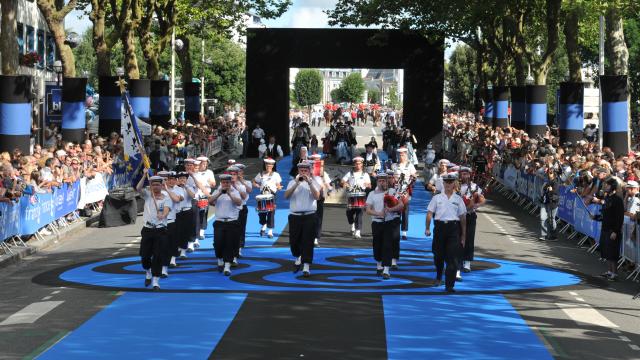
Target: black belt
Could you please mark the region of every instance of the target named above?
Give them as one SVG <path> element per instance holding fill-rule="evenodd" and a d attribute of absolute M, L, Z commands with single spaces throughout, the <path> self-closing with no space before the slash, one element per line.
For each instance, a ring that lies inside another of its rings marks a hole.
<path fill-rule="evenodd" d="M 315 214 L 317 212 L 315 211 L 310 211 L 308 212 L 291 212 L 291 215 L 302 216 Z"/>
<path fill-rule="evenodd" d="M 445 224 L 458 224 L 461 222 L 458 220 L 445 220 L 447 221 L 439 220 L 435 220 L 435 223 Z"/>

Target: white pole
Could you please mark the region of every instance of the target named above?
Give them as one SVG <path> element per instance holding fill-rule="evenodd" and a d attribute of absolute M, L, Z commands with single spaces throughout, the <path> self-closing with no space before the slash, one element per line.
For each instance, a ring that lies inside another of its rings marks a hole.
<path fill-rule="evenodd" d="M 201 107 L 200 112 L 204 117 L 205 92 L 205 86 L 204 82 L 205 78 L 204 76 L 205 70 L 204 72 L 205 60 L 205 41 L 203 38 L 201 44 L 202 46 L 202 56 L 201 63 L 202 67 L 201 82 Z"/>
<path fill-rule="evenodd" d="M 605 52 L 604 45 L 605 41 L 604 36 L 604 29 L 605 23 L 603 15 L 600 15 L 599 22 L 599 73 L 598 71 L 599 76 L 604 75 L 604 70 Z M 599 114 L 598 119 L 599 123 L 598 127 L 599 139 L 599 146 L 602 150 L 603 142 L 603 119 L 602 90 L 602 86 L 599 82 Z"/>
<path fill-rule="evenodd" d="M 175 27 L 172 31 L 171 48 L 171 72 L 170 95 L 171 99 L 170 104 L 170 114 L 171 123 L 174 124 L 175 122 L 175 41 Z"/>

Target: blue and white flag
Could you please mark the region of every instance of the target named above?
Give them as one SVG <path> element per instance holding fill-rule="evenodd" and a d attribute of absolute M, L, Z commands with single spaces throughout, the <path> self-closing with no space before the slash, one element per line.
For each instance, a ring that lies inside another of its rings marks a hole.
<path fill-rule="evenodd" d="M 121 111 L 121 135 L 123 138 L 123 154 L 126 165 L 127 177 L 132 180 L 135 180 L 140 172 L 140 164 L 144 163 L 145 167 L 149 167 L 144 150 L 142 142 L 141 143 L 142 137 L 139 130 L 129 102 L 128 93 L 125 92 L 123 95 Z"/>

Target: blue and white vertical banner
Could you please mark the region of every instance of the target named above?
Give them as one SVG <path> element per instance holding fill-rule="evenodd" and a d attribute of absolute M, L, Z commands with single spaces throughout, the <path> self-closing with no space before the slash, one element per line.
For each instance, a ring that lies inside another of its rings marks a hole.
<path fill-rule="evenodd" d="M 19 202 L 13 202 L 9 203 L 0 203 L 0 242 L 4 240 L 20 234 L 20 225 L 21 221 L 20 212 L 20 206 Z"/>
<path fill-rule="evenodd" d="M 62 124 L 62 87 L 56 84 L 46 84 L 45 87 L 45 99 L 44 103 L 45 125 L 54 124 Z"/>

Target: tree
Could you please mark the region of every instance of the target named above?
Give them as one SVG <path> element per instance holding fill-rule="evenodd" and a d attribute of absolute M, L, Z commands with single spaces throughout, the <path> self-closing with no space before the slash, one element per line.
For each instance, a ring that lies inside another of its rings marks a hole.
<path fill-rule="evenodd" d="M 341 88 L 340 87 L 333 89 L 330 93 L 331 101 L 334 103 L 338 103 L 345 102 L 346 100 Z"/>
<path fill-rule="evenodd" d="M 397 87 L 398 86 L 394 85 L 389 88 L 389 91 L 387 95 L 388 99 L 386 104 L 394 109 L 397 109 L 401 107 L 400 101 L 398 96 Z"/>
<path fill-rule="evenodd" d="M 2 55 L 2 65 L 1 63 L 2 74 L 7 75 L 17 74 L 19 55 L 18 45 L 16 41 L 16 2 L 13 0 L 0 0 L 0 6 L 2 10 L 0 36 L 0 52 Z"/>
<path fill-rule="evenodd" d="M 322 98 L 322 76 L 317 69 L 301 69 L 296 75 L 294 86 L 294 90 L 296 98 L 296 102 L 301 106 L 306 106 L 310 114 L 311 105 L 320 103 Z"/>
<path fill-rule="evenodd" d="M 374 87 L 375 88 L 369 88 L 368 91 L 368 102 L 373 104 L 374 103 L 380 103 L 381 97 L 381 93 L 379 89 Z"/>
<path fill-rule="evenodd" d="M 446 79 L 446 86 L 445 91 L 450 101 L 454 104 L 455 108 L 463 110 L 474 110 L 474 86 L 476 75 L 475 59 L 476 55 L 474 50 L 470 47 L 466 45 L 458 45 L 451 54 Z"/>
<path fill-rule="evenodd" d="M 350 74 L 342 80 L 340 87 L 340 91 L 342 95 L 344 101 L 352 103 L 356 103 L 361 101 L 365 90 L 365 84 L 359 72 L 355 72 Z"/>
<path fill-rule="evenodd" d="M 161 54 L 171 41 L 171 35 L 177 18 L 175 6 L 177 0 L 145 0 L 145 4 L 140 26 L 140 40 L 144 57 L 146 61 L 147 75 L 149 79 L 156 80 L 160 78 L 160 69 L 159 58 Z"/>
<path fill-rule="evenodd" d="M 48 27 L 53 36 L 63 67 L 63 75 L 66 77 L 75 77 L 76 73 L 74 56 L 70 46 L 66 42 L 66 32 L 64 26 L 64 19 L 70 12 L 76 8 L 77 4 L 77 0 L 70 0 L 66 3 L 62 0 L 37 0 L 37 4 L 40 11 L 43 16 Z"/>

